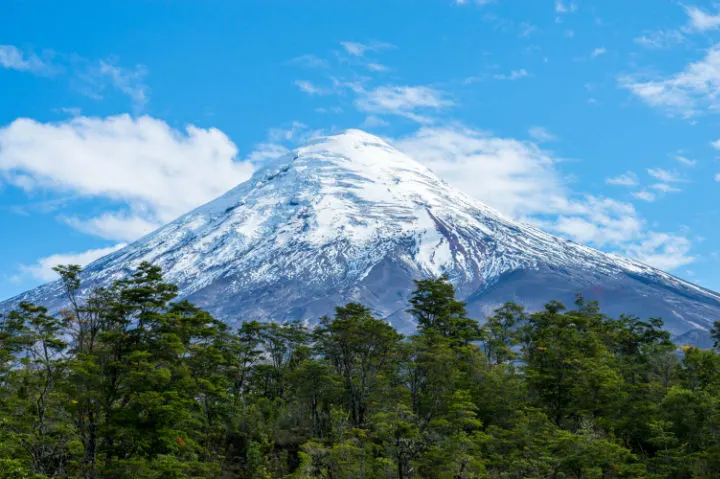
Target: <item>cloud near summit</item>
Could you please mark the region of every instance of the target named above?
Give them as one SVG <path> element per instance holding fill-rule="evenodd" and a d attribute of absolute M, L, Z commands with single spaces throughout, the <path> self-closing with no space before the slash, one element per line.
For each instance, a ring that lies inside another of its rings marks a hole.
<path fill-rule="evenodd" d="M 68 218 L 68 222 L 84 230 L 112 240 L 131 240 L 216 197 L 249 177 L 253 169 L 249 162 L 237 159 L 238 150 L 233 142 L 221 131 L 213 128 L 205 129 L 190 125 L 183 131 L 171 128 L 166 122 L 147 116 L 136 118 L 126 115 L 101 118 L 77 117 L 63 122 L 44 123 L 29 119 L 18 119 L 0 130 L 0 176 L 4 181 L 27 191 L 43 190 L 85 198 L 102 198 L 116 203 L 118 208 L 95 218 Z"/>

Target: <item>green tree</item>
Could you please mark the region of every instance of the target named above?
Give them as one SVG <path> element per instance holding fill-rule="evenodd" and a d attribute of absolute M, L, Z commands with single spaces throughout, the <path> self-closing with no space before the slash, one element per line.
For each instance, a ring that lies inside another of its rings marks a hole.
<path fill-rule="evenodd" d="M 623 388 L 622 378 L 615 367 L 615 359 L 604 343 L 599 332 L 602 328 L 604 318 L 595 313 L 584 310 L 563 312 L 565 306 L 556 302 L 547 303 L 544 311 L 530 315 L 529 320 L 530 326 L 525 359 L 527 363 L 525 370 L 529 389 L 536 403 L 547 411 L 548 415 L 560 426 L 570 426 L 578 423 L 583 418 L 603 417 L 609 414 Z"/>
<path fill-rule="evenodd" d="M 484 346 L 484 350 L 488 360 L 497 364 L 504 363 L 516 359 L 518 355 L 513 351 L 513 347 L 517 346 L 520 341 L 520 337 L 517 333 L 517 328 L 527 320 L 525 312 L 522 306 L 510 302 L 497 309 L 493 315 L 488 317 L 481 330 L 481 335 Z"/>
<path fill-rule="evenodd" d="M 374 318 L 370 310 L 359 304 L 351 303 L 345 306 L 337 308 L 334 319 L 323 318 L 318 333 L 318 340 L 320 351 L 332 363 L 343 380 L 348 408 L 351 414 L 353 425 L 364 426 L 368 413 L 368 401 L 383 383 L 398 357 L 397 352 L 402 336 L 384 321 Z"/>
<path fill-rule="evenodd" d="M 447 276 L 415 281 L 416 287 L 409 300 L 411 307 L 408 311 L 415 317 L 418 325 L 418 330 L 422 333 L 430 335 L 437 334 L 449 338 L 462 344 L 475 340 L 479 337 L 479 328 L 477 322 L 468 318 L 464 303 L 455 299 L 455 291 Z"/>

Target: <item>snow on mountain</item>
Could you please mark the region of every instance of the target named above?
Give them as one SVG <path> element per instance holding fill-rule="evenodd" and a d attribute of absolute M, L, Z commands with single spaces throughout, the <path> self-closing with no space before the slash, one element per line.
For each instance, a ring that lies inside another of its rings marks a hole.
<path fill-rule="evenodd" d="M 551 299 L 571 302 L 576 291 L 598 300 L 610 312 L 664 317 L 669 329 L 677 334 L 706 329 L 720 316 L 720 295 L 638 262 L 605 253 L 554 236 L 508 218 L 445 183 L 424 166 L 396 150 L 380 139 L 357 129 L 318 139 L 267 165 L 246 182 L 132 244 L 89 265 L 82 276 L 87 287 L 103 285 L 123 277 L 143 260 L 162 266 L 167 280 L 178 284 L 182 295 L 227 321 L 300 319 L 312 321 L 347 301 L 361 301 L 405 331 L 413 328 L 404 310 L 415 279 L 447 273 L 478 318 L 506 300 L 516 300 L 535 310 Z M 58 282 L 47 284 L 0 304 L 0 312 L 23 299 L 59 308 L 62 299 Z"/>

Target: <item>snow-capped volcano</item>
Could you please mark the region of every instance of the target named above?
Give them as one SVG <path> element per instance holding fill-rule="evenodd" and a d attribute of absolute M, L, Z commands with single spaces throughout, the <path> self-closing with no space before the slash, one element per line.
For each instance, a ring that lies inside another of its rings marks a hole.
<path fill-rule="evenodd" d="M 354 129 L 341 134 L 318 139 L 266 165 L 248 180 L 219 198 L 188 213 L 138 241 L 89 265 L 82 276 L 87 286 L 105 285 L 126 275 L 143 260 L 162 266 L 167 280 L 178 284 L 182 295 L 227 321 L 300 319 L 313 321 L 349 300 L 362 302 L 403 330 L 412 329 L 404 309 L 415 279 L 447 273 L 476 318 L 509 299 L 535 309 L 551 299 L 570 302 L 577 291 L 599 301 L 607 312 L 663 317 L 669 329 L 676 334 L 709 327 L 720 315 L 720 295 L 640 263 L 594 250 L 511 220 L 444 182 L 428 169 L 375 136 Z M 0 304 L 0 311 L 23 299 L 57 308 L 62 300 L 59 284 L 50 283 Z"/>

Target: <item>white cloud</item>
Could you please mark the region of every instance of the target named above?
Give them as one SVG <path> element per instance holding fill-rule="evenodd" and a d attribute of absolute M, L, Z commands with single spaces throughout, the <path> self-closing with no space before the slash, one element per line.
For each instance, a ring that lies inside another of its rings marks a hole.
<path fill-rule="evenodd" d="M 447 181 L 510 217 L 530 222 L 565 235 L 578 241 L 591 242 L 597 245 L 616 244 L 638 236 L 643 224 L 636 216 L 632 205 L 590 196 L 581 199 L 573 198 L 573 193 L 568 190 L 561 175 L 555 168 L 556 160 L 532 143 L 496 137 L 459 126 L 442 128 L 423 128 L 417 133 L 398 142 L 399 147 L 427 165 Z"/>
<path fill-rule="evenodd" d="M 114 87 L 131 99 L 136 110 L 141 112 L 148 100 L 148 88 L 144 82 L 147 71 L 144 66 L 139 65 L 132 69 L 127 69 L 110 62 L 100 60 L 98 68 L 99 74 L 108 77 Z"/>
<path fill-rule="evenodd" d="M 536 31 L 539 29 L 534 25 L 527 22 L 522 22 L 519 26 L 519 37 L 523 38 L 527 38 L 528 37 Z"/>
<path fill-rule="evenodd" d="M 58 274 L 51 268 L 60 265 L 76 264 L 84 266 L 106 255 L 123 248 L 126 244 L 122 243 L 114 246 L 104 248 L 94 249 L 79 253 L 74 253 L 56 254 L 39 259 L 35 264 L 29 265 L 23 265 L 20 267 L 21 275 L 29 275 L 36 279 L 43 281 L 51 281 L 59 278 Z"/>
<path fill-rule="evenodd" d="M 672 29 L 649 31 L 639 37 L 634 39 L 635 43 L 650 49 L 661 49 L 670 48 L 676 45 L 686 42 L 686 38 L 680 31 Z"/>
<path fill-rule="evenodd" d="M 650 188 L 665 193 L 679 192 L 683 190 L 676 187 L 669 185 L 665 183 L 657 183 L 652 185 L 651 184 Z"/>
<path fill-rule="evenodd" d="M 696 160 L 693 160 L 681 155 L 675 155 L 674 158 L 679 162 L 688 167 L 692 167 L 696 166 L 697 162 Z"/>
<path fill-rule="evenodd" d="M 494 2 L 497 0 L 455 0 L 456 5 L 465 5 L 471 3 L 473 3 L 481 6 L 489 4 Z"/>
<path fill-rule="evenodd" d="M 388 122 L 377 116 L 373 115 L 368 115 L 365 119 L 362 125 L 364 129 L 365 128 L 374 128 L 388 126 L 389 124 Z"/>
<path fill-rule="evenodd" d="M 389 68 L 384 65 L 377 63 L 371 62 L 366 65 L 366 66 L 370 71 L 379 72 L 383 72 L 389 70 L 387 69 Z"/>
<path fill-rule="evenodd" d="M 364 44 L 356 42 L 341 42 L 341 44 L 349 54 L 356 56 L 363 56 L 367 48 Z"/>
<path fill-rule="evenodd" d="M 310 130 L 308 126 L 298 121 L 293 121 L 287 127 L 277 128 L 279 127 L 268 129 L 268 140 L 273 143 L 288 142 L 301 142 L 309 140 L 323 133 L 315 130 Z"/>
<path fill-rule="evenodd" d="M 538 126 L 532 126 L 528 131 L 529 135 L 534 139 L 539 142 L 550 142 L 556 140 L 555 136 L 545 128 Z"/>
<path fill-rule="evenodd" d="M 302 91 L 310 95 L 319 95 L 317 96 L 328 95 L 334 93 L 334 90 L 320 87 L 316 86 L 312 82 L 303 80 L 298 80 L 294 82 L 297 87 Z"/>
<path fill-rule="evenodd" d="M 591 58 L 595 58 L 599 56 L 603 55 L 607 53 L 607 50 L 603 47 L 597 47 L 591 52 L 590 56 Z"/>
<path fill-rule="evenodd" d="M 695 6 L 684 6 L 685 10 L 689 18 L 689 23 L 686 29 L 690 31 L 703 32 L 720 28 L 720 13 L 715 14 L 711 14 Z"/>
<path fill-rule="evenodd" d="M 514 70 L 507 74 L 497 74 L 492 77 L 499 80 L 508 80 L 512 81 L 529 76 L 528 70 L 523 69 Z"/>
<path fill-rule="evenodd" d="M 369 91 L 362 91 L 355 101 L 356 107 L 362 111 L 379 114 L 393 114 L 407 117 L 422 122 L 427 120 L 416 113 L 417 110 L 440 109 L 454 105 L 452 101 L 441 91 L 426 86 L 381 86 Z"/>
<path fill-rule="evenodd" d="M 33 53 L 26 54 L 16 47 L 11 45 L 0 45 L 0 66 L 7 69 L 30 72 L 39 74 L 48 73 L 51 69 L 50 65 L 45 62 Z"/>
<path fill-rule="evenodd" d="M 286 146 L 278 143 L 260 143 L 254 146 L 254 150 L 245 158 L 252 163 L 258 163 L 268 159 L 277 158 L 286 154 L 290 151 Z"/>
<path fill-rule="evenodd" d="M 567 3 L 562 0 L 556 0 L 555 5 L 555 12 L 559 14 L 563 14 L 575 12 L 577 9 L 577 5 L 571 1 Z"/>
<path fill-rule="evenodd" d="M 79 57 L 72 65 L 73 75 L 71 83 L 79 92 L 94 100 L 103 100 L 106 90 L 111 88 L 118 91 L 130 99 L 135 113 L 140 113 L 144 108 L 149 100 L 149 89 L 145 82 L 148 70 L 142 65 L 137 65 L 132 68 L 121 67 L 116 58 L 112 58 L 95 62 Z"/>
<path fill-rule="evenodd" d="M 566 206 L 566 194 L 560 178 L 554 169 L 554 160 L 532 143 L 497 137 L 461 126 L 437 127 L 425 127 L 408 137 L 400 139 L 397 143 L 398 147 L 415 159 L 423 163 L 449 182 L 511 217 L 523 218 L 551 210 L 556 212 L 563 211 Z"/>
<path fill-rule="evenodd" d="M 323 130 L 312 130 L 306 125 L 297 121 L 293 121 L 288 127 L 278 128 L 272 128 L 268 130 L 267 141 L 254 145 L 253 150 L 244 158 L 251 164 L 259 164 L 267 160 L 279 157 L 287 154 L 291 151 L 288 145 L 294 145 L 300 143 L 304 143 L 324 134 Z"/>
<path fill-rule="evenodd" d="M 372 42 L 367 44 L 358 42 L 350 42 L 346 41 L 340 43 L 349 55 L 360 57 L 364 56 L 366 52 L 371 51 L 378 51 L 387 49 L 394 48 L 394 45 L 388 43 L 382 42 Z"/>
<path fill-rule="evenodd" d="M 122 221 L 128 230 L 140 235 L 153 225 L 163 224 L 214 198 L 247 179 L 253 170 L 250 162 L 237 160 L 237 148 L 224 133 L 214 128 L 204 129 L 190 125 L 183 131 L 175 130 L 163 121 L 146 116 L 135 118 L 125 115 L 103 118 L 78 117 L 55 123 L 43 123 L 28 119 L 19 119 L 0 130 L 0 175 L 6 182 L 28 190 L 44 189 L 89 198 L 102 198 L 124 204 L 126 208 L 90 220 L 74 218 L 75 224 L 87 231 L 94 230 L 103 237 L 124 240 L 134 239 L 130 233 L 122 232 Z"/>
<path fill-rule="evenodd" d="M 328 114 L 339 114 L 344 112 L 343 108 L 337 105 L 333 106 L 331 106 L 327 108 L 323 107 L 321 107 L 315 108 L 315 112 L 319 113 Z"/>
<path fill-rule="evenodd" d="M 632 196 L 638 199 L 648 202 L 654 202 L 656 199 L 656 195 L 646 190 L 641 190 L 643 191 L 634 192 L 633 191 Z"/>
<path fill-rule="evenodd" d="M 145 82 L 148 70 L 142 65 L 137 65 L 132 68 L 121 67 L 118 63 L 118 59 L 114 57 L 98 60 L 91 60 L 77 55 L 57 54 L 51 51 L 43 51 L 43 58 L 32 52 L 24 52 L 12 45 L 0 45 L 0 68 L 24 71 L 40 75 L 63 77 L 69 82 L 70 86 L 86 96 L 95 100 L 103 100 L 105 91 L 111 87 L 131 99 L 135 113 L 139 113 L 143 110 L 149 99 L 149 89 Z M 52 58 L 54 63 L 50 62 L 48 58 Z"/>
<path fill-rule="evenodd" d="M 151 221 L 139 215 L 130 215 L 125 212 L 116 212 L 114 213 L 105 213 L 99 216 L 85 220 L 74 217 L 65 218 L 64 221 L 80 231 L 106 239 L 113 240 L 133 241 L 152 232 L 159 227 L 164 226 L 162 222 Z"/>
<path fill-rule="evenodd" d="M 628 171 L 616 177 L 607 178 L 605 183 L 613 185 L 630 187 L 635 186 L 638 184 L 637 176 L 634 172 Z"/>
<path fill-rule="evenodd" d="M 294 58 L 291 63 L 307 68 L 320 68 L 322 69 L 329 68 L 329 64 L 327 60 L 323 59 L 311 54 L 307 54 Z"/>
<path fill-rule="evenodd" d="M 713 112 L 720 109 L 720 44 L 716 44 L 708 50 L 705 56 L 702 60 L 687 65 L 683 71 L 668 77 L 645 78 L 629 75 L 619 77 L 619 85 L 627 89 L 651 106 L 665 109 L 669 114 L 679 114 L 685 117 L 689 117 L 700 113 L 704 107 Z"/>
<path fill-rule="evenodd" d="M 539 221 L 537 223 L 551 231 L 559 233 L 577 242 L 588 243 L 598 247 L 604 247 L 614 250 L 624 251 L 627 244 L 642 237 L 644 233 L 644 221 L 640 218 L 632 205 L 607 198 L 599 198 L 591 195 L 574 197 L 569 196 L 566 200 L 566 212 L 559 215 L 553 220 Z"/>
<path fill-rule="evenodd" d="M 638 244 L 630 245 L 625 252 L 629 257 L 634 258 L 651 265 L 664 270 L 673 270 L 685 265 L 692 263 L 696 259 L 690 253 L 692 246 L 692 242 L 685 237 L 663 233 L 654 232 L 650 232 L 645 239 Z"/>
<path fill-rule="evenodd" d="M 664 169 L 658 168 L 651 168 L 647 169 L 647 173 L 654 178 L 663 182 L 670 183 L 677 182 L 681 182 L 685 181 L 679 176 L 675 173 Z"/>
<path fill-rule="evenodd" d="M 656 233 L 648 229 L 645 221 L 637 212 L 632 204 L 571 191 L 557 168 L 558 160 L 533 143 L 498 137 L 458 125 L 442 127 L 425 127 L 413 134 L 395 141 L 398 147 L 433 170 L 450 183 L 488 205 L 513 218 L 526 221 L 574 240 L 621 253 L 631 251 L 636 259 L 643 253 L 643 259 L 656 266 L 679 262 L 677 251 L 666 248 L 667 242 L 657 245 L 658 251 L 651 249 Z M 673 259 L 663 262 L 666 253 Z M 666 238 L 676 238 L 667 233 Z"/>
<path fill-rule="evenodd" d="M 77 107 L 61 107 L 59 108 L 53 109 L 54 112 L 66 114 L 66 115 L 74 117 L 76 116 L 80 116 L 82 113 L 81 109 Z"/>

